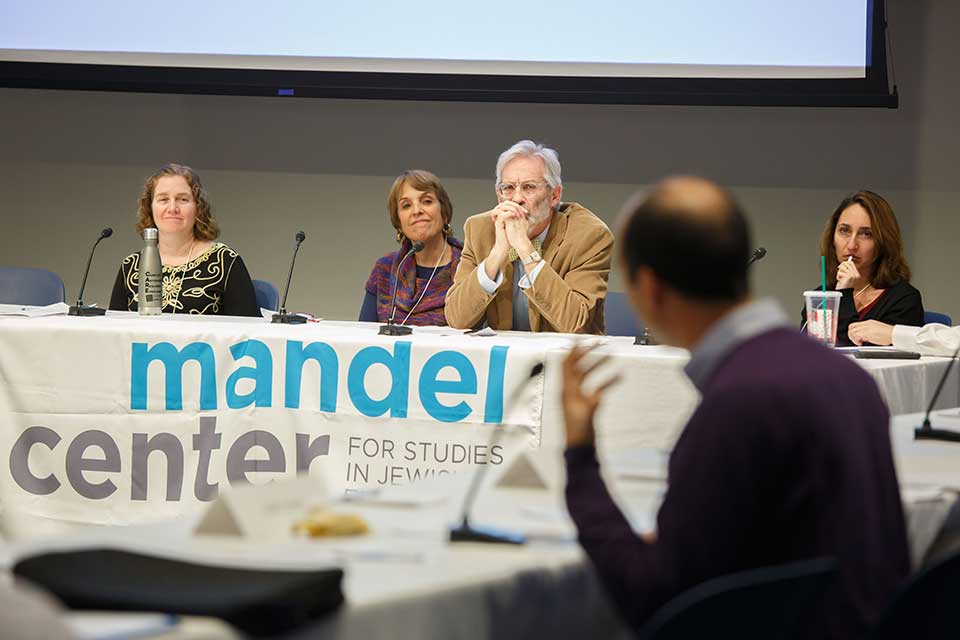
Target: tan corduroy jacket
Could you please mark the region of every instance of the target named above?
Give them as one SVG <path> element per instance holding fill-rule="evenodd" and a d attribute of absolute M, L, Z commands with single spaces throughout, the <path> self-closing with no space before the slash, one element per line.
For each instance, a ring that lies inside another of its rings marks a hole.
<path fill-rule="evenodd" d="M 578 203 L 561 203 L 553 216 L 541 253 L 546 263 L 537 276 L 532 287 L 525 290 L 529 303 L 529 319 L 531 331 L 604 334 L 603 304 L 607 290 L 613 242 L 613 235 L 605 223 Z M 503 280 L 495 295 L 488 295 L 481 287 L 476 270 L 492 249 L 495 241 L 494 222 L 486 212 L 468 218 L 464 226 L 465 240 L 461 260 L 453 284 L 446 295 L 445 314 L 449 326 L 465 329 L 479 327 L 485 319 L 490 328 L 505 330 L 512 329 L 512 294 L 514 263 L 502 264 Z"/>

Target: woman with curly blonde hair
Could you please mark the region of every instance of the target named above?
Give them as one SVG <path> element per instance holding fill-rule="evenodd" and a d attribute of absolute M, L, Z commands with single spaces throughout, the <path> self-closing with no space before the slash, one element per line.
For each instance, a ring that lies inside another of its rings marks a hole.
<path fill-rule="evenodd" d="M 147 179 L 139 200 L 136 229 L 141 236 L 145 228 L 157 228 L 162 268 L 162 311 L 172 313 L 209 314 L 247 316 L 260 316 L 251 279 L 241 257 L 227 245 L 216 241 L 221 231 L 214 217 L 208 197 L 199 177 L 189 166 L 168 163 Z M 110 304 L 112 310 L 138 310 L 139 253 L 134 253 L 123 259 L 114 287 Z"/>

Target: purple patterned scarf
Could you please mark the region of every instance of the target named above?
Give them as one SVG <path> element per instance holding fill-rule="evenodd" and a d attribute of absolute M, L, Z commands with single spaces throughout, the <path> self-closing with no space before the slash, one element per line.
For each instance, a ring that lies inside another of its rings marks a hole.
<path fill-rule="evenodd" d="M 451 259 L 448 268 L 438 268 L 425 293 L 423 289 L 427 284 L 428 278 L 418 278 L 416 274 L 416 262 L 413 256 L 406 260 L 399 275 L 399 284 L 397 290 L 397 309 L 395 320 L 398 324 L 404 320 L 415 302 L 417 307 L 404 324 L 423 326 L 431 325 L 442 326 L 447 324 L 444 311 L 446 293 L 452 284 L 460 260 L 463 245 L 457 238 L 450 236 L 446 241 L 451 247 Z M 398 262 L 411 248 L 411 242 L 405 238 L 399 250 L 378 260 L 366 284 L 366 290 L 376 296 L 378 320 L 385 323 L 390 316 L 394 277 Z M 423 298 L 417 302 L 423 292 Z"/>

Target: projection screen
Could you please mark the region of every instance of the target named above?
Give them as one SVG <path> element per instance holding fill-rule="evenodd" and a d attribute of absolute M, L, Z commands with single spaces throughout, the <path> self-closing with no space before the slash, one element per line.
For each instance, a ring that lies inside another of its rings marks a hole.
<path fill-rule="evenodd" d="M 288 96 L 613 103 L 761 104 L 896 106 L 896 95 L 887 84 L 884 11 L 880 0 L 733 0 L 726 2 L 639 0 L 548 1 L 463 3 L 422 0 L 414 5 L 372 0 L 339 3 L 286 0 L 201 0 L 185 6 L 114 0 L 80 3 L 64 0 L 34 0 L 0 5 L 0 84 L 7 86 Z"/>

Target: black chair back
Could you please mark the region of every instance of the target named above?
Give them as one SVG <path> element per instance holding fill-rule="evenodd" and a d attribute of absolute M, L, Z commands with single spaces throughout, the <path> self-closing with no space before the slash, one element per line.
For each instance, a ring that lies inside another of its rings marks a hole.
<path fill-rule="evenodd" d="M 960 605 L 957 600 L 960 595 L 960 551 L 954 553 L 918 572 L 897 595 L 882 617 L 870 636 L 871 640 L 899 640 L 904 638 L 929 640 L 954 639 L 960 638 Z"/>
<path fill-rule="evenodd" d="M 641 640 L 685 640 L 691 638 L 735 638 L 739 640 L 784 640 L 801 636 L 816 610 L 827 586 L 835 579 L 837 564 L 833 558 L 818 558 L 798 562 L 750 570 L 711 579 L 679 595 L 659 609 L 640 631 Z"/>

